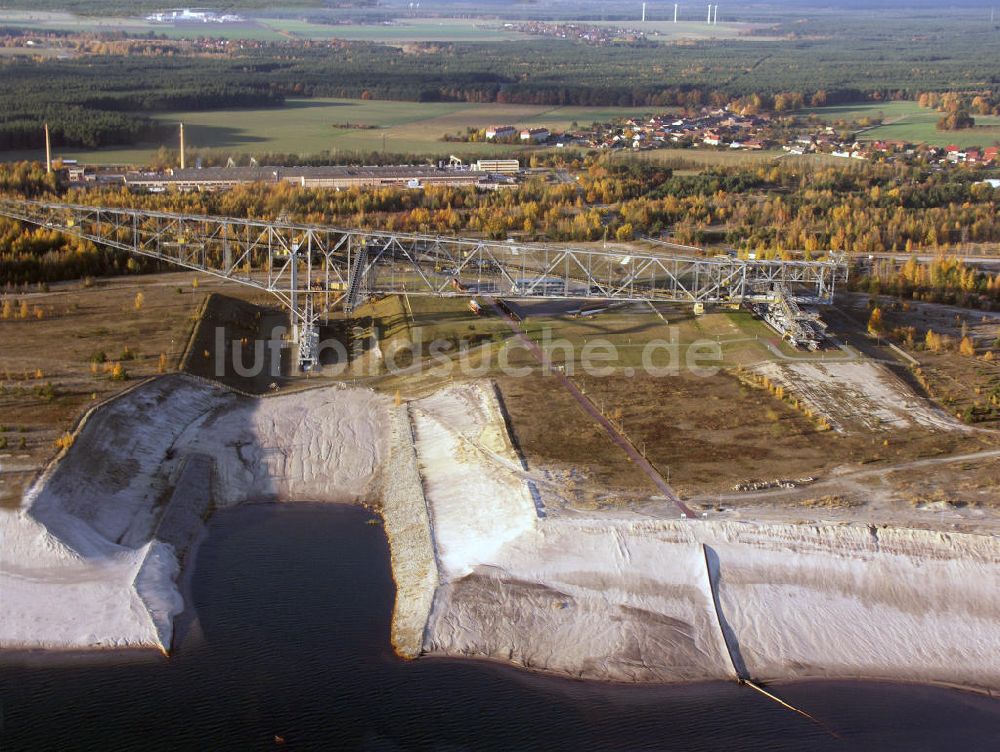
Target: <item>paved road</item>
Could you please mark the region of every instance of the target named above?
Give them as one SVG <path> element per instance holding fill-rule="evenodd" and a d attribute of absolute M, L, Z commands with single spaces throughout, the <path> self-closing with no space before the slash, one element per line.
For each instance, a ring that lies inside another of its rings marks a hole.
<path fill-rule="evenodd" d="M 510 316 L 491 298 L 485 299 L 507 323 L 513 333 L 538 362 L 557 378 L 589 415 L 603 427 L 613 442 L 619 446 L 641 470 L 645 472 L 664 496 L 673 503 L 685 517 L 694 518 L 698 515 L 683 503 L 657 470 L 611 422 L 607 419 L 586 395 L 559 369 L 553 365 L 549 358 L 538 345 L 526 335 L 518 322 Z"/>

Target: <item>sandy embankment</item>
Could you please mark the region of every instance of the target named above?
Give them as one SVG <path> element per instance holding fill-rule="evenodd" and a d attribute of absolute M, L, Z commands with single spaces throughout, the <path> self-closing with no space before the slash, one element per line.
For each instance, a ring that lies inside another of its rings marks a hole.
<path fill-rule="evenodd" d="M 836 525 L 786 525 L 563 512 L 540 516 L 527 487 L 533 469 L 525 471 L 512 447 L 493 391 L 488 384 L 460 385 L 397 408 L 371 391 L 324 389 L 258 400 L 245 399 L 196 380 L 178 376 L 160 379 L 119 398 L 90 417 L 70 452 L 30 491 L 25 511 L 0 513 L 0 644 L 6 647 L 168 646 L 173 616 L 182 608 L 175 584 L 179 558 L 205 513 L 248 499 L 346 501 L 381 496 L 398 593 L 392 631 L 395 648 L 408 658 L 421 653 L 485 657 L 586 678 L 633 681 L 676 681 L 721 678 L 865 677 L 943 682 L 1000 689 L 1000 543 L 993 537 Z"/>
<path fill-rule="evenodd" d="M 1000 541 L 991 536 L 961 535 L 921 530 L 849 526 L 743 525 L 725 523 L 706 526 L 705 534 L 721 560 L 720 602 L 737 637 L 744 660 L 753 675 L 765 680 L 792 677 L 856 677 L 941 682 L 986 689 L 1000 689 Z"/>
<path fill-rule="evenodd" d="M 402 657 L 413 658 L 421 655 L 425 631 L 438 581 L 438 574 L 432 538 L 432 531 L 413 444 L 412 431 L 408 405 L 403 405 L 390 409 L 390 448 L 382 479 L 382 508 L 386 532 L 390 545 L 391 563 L 397 594 L 391 629 L 393 646 Z"/>
<path fill-rule="evenodd" d="M 184 607 L 175 585 L 179 557 L 209 510 L 251 500 L 353 501 L 369 495 L 387 449 L 382 432 L 387 400 L 369 391 L 324 389 L 263 399 L 249 399 L 183 375 L 162 378 L 127 393 L 94 412 L 82 426 L 73 446 L 28 492 L 22 510 L 0 512 L 0 645 L 6 648 L 169 647 L 173 616 Z M 210 500 L 204 493 L 206 482 L 211 486 Z"/>
<path fill-rule="evenodd" d="M 441 578 L 425 640 L 427 653 L 483 656 L 587 678 L 646 681 L 730 678 L 737 672 L 752 678 L 859 677 L 944 682 L 984 688 L 1000 688 L 1000 542 L 993 537 L 838 525 L 765 525 L 730 521 L 649 519 L 621 515 L 537 516 L 521 472 L 495 429 L 501 425 L 489 389 L 458 387 L 421 402 L 415 411 L 416 445 L 441 565 Z M 730 634 L 731 660 L 712 598 L 715 587 L 722 620 Z"/>

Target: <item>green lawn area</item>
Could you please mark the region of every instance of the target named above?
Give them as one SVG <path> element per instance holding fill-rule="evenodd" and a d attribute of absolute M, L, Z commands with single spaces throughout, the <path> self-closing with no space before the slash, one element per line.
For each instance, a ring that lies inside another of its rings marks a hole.
<path fill-rule="evenodd" d="M 916 102 L 908 101 L 863 103 L 801 110 L 800 114 L 813 114 L 830 123 L 840 119 L 851 121 L 866 117 L 885 119 L 885 124 L 864 131 L 859 136 L 861 140 L 900 140 L 916 143 L 926 143 L 939 146 L 955 144 L 960 147 L 977 146 L 988 146 L 1000 140 L 1000 117 L 975 115 L 975 128 L 958 131 L 938 131 L 935 126 L 942 114 L 934 110 L 919 107 Z"/>
<path fill-rule="evenodd" d="M 272 152 L 310 154 L 329 150 L 347 154 L 385 150 L 389 152 L 423 154 L 445 157 L 449 155 L 484 156 L 521 152 L 531 147 L 482 143 L 445 142 L 440 139 L 447 133 L 464 132 L 467 127 L 481 128 L 494 123 L 509 123 L 518 126 L 544 126 L 562 130 L 577 122 L 582 125 L 642 113 L 633 109 L 454 103 L 432 103 L 318 98 L 290 100 L 286 107 L 168 113 L 156 117 L 164 123 L 184 123 L 188 150 L 206 150 L 233 155 Z M 172 138 L 161 144 L 94 150 L 56 149 L 56 155 L 97 164 L 146 164 L 161 145 L 176 150 L 176 141 Z M 41 156 L 33 152 L 0 152 L 0 159 L 37 159 Z M 336 127 L 347 123 L 379 126 L 371 129 Z"/>

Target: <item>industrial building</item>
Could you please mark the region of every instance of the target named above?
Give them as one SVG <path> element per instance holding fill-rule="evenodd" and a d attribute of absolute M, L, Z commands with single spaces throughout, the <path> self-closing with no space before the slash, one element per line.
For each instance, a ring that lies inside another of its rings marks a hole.
<path fill-rule="evenodd" d="M 166 190 L 193 191 L 210 191 L 226 189 L 237 185 L 257 182 L 272 183 L 288 182 L 302 187 L 344 189 L 354 187 L 374 187 L 389 186 L 419 188 L 430 185 L 477 186 L 492 188 L 512 184 L 512 179 L 494 173 L 509 172 L 509 166 L 502 170 L 479 169 L 475 170 L 428 166 L 399 165 L 395 166 L 314 166 L 292 167 L 270 166 L 234 167 L 211 167 L 199 169 L 171 169 L 161 173 L 127 173 L 124 179 L 126 186 L 158 192 Z"/>
<path fill-rule="evenodd" d="M 508 175 L 517 175 L 520 171 L 520 162 L 516 159 L 479 159 L 471 165 L 471 169 L 475 171 Z"/>

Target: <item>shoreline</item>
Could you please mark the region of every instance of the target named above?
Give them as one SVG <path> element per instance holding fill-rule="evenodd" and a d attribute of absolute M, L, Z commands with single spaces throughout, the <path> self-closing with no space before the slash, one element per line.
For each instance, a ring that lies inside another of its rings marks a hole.
<path fill-rule="evenodd" d="M 388 398 L 363 389 L 324 388 L 293 395 L 249 399 L 184 376 L 169 376 L 135 386 L 82 420 L 74 445 L 49 466 L 29 492 L 27 509 L 0 517 L 0 533 L 5 535 L 0 587 L 18 583 L 10 616 L 0 628 L 3 661 L 16 655 L 117 654 L 134 650 L 158 655 L 198 624 L 189 597 L 196 550 L 205 537 L 201 517 L 181 529 L 182 553 L 157 538 L 169 509 L 174 521 L 188 517 L 173 499 L 193 458 L 211 461 L 211 510 L 255 502 L 360 504 L 380 515 L 389 546 L 396 597 L 391 622 L 392 646 L 401 658 L 479 659 L 566 679 L 657 685 L 734 679 L 719 621 L 727 622 L 748 678 L 770 685 L 801 681 L 876 681 L 949 687 L 994 697 L 1000 686 L 1000 543 L 994 536 L 893 527 L 672 519 L 598 513 L 552 516 L 537 508 L 528 487 L 532 475 L 519 459 L 489 382 L 454 385 L 422 399 L 393 408 Z M 152 582 L 139 583 L 147 567 L 146 552 L 156 549 Z M 716 582 L 706 575 L 706 552 L 717 556 Z M 44 607 L 54 594 L 65 593 L 64 612 Z M 92 461 L 112 443 L 126 456 Z M 104 621 L 80 625 L 89 609 Z M 14 571 L 19 556 L 35 568 Z M 157 423 L 150 425 L 148 406 L 156 406 Z"/>
<path fill-rule="evenodd" d="M 132 665 L 160 665 L 169 661 L 170 656 L 152 648 L 109 649 L 96 650 L 74 649 L 38 649 L 30 650 L 8 649 L 0 650 L 0 667 L 9 666 L 33 668 L 60 668 L 87 665 L 127 664 Z M 426 654 L 419 657 L 421 662 L 460 666 L 470 664 L 491 668 L 510 676 L 519 676 L 528 681 L 536 679 L 549 679 L 576 684 L 599 685 L 625 689 L 654 689 L 739 684 L 734 680 L 712 679 L 693 681 L 653 682 L 633 682 L 588 679 L 561 672 L 518 664 L 500 659 L 481 656 L 459 656 Z M 1000 691 L 992 689 L 938 681 L 922 681 L 859 676 L 834 678 L 816 677 L 799 677 L 782 679 L 766 683 L 764 687 L 778 690 L 812 684 L 846 684 L 883 685 L 897 687 L 931 687 L 1000 700 Z M 413 660 L 393 653 L 402 662 Z M 282 502 L 264 502 L 278 504 Z"/>
<path fill-rule="evenodd" d="M 84 665 L 128 664 L 133 665 L 164 665 L 175 651 L 172 645 L 170 653 L 151 647 L 85 649 L 67 648 L 0 649 L 0 666 L 37 667 L 68 667 Z M 709 679 L 693 681 L 635 682 L 608 679 L 597 680 L 554 669 L 527 665 L 489 656 L 459 656 L 448 654 L 421 653 L 420 662 L 461 665 L 470 663 L 493 668 L 508 676 L 521 677 L 529 681 L 536 678 L 588 684 L 596 683 L 621 688 L 665 688 L 687 686 L 697 689 L 698 685 L 739 684 L 731 679 Z M 883 684 L 889 686 L 936 687 L 1000 700 L 1000 690 L 959 683 L 857 675 L 841 677 L 808 676 L 786 677 L 767 682 L 765 687 L 780 690 L 804 684 Z M 192 610 L 191 583 L 197 573 L 196 560 L 197 549 L 207 540 L 207 527 L 197 544 L 190 549 L 191 557 L 183 568 L 177 585 L 187 608 L 175 618 L 193 617 L 188 629 L 197 627 L 197 614 Z M 319 512 L 330 506 L 360 506 L 375 515 L 381 514 L 370 505 L 347 502 L 291 502 L 297 507 L 310 507 Z M 286 508 L 290 502 L 270 500 L 248 500 L 238 507 L 270 507 L 276 510 Z M 393 650 L 396 657 L 405 662 L 415 659 Z M 389 621 L 394 620 L 398 592 Z M 392 545 L 386 532 L 388 547 Z M 175 628 L 181 627 L 175 619 Z"/>

